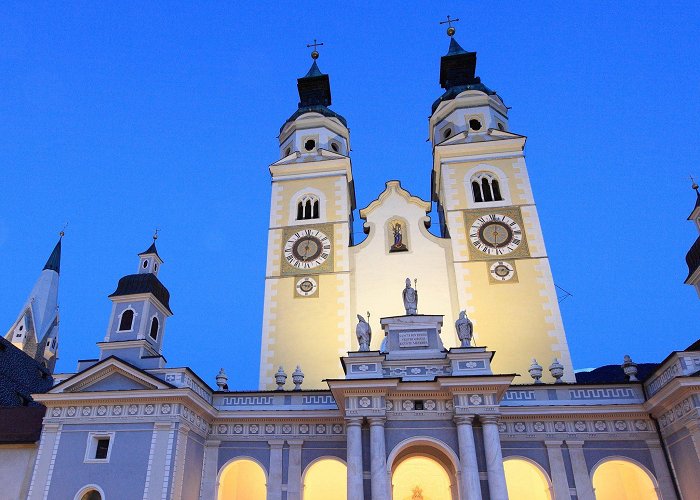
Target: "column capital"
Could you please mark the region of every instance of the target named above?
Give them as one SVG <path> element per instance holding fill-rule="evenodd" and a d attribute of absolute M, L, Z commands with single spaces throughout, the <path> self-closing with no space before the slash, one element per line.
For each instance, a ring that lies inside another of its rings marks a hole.
<path fill-rule="evenodd" d="M 569 448 L 582 448 L 584 444 L 584 441 L 580 440 L 566 440 L 566 443 Z"/>
<path fill-rule="evenodd" d="M 218 447 L 221 443 L 223 441 L 219 440 L 206 440 L 205 443 L 205 447 Z"/>
<path fill-rule="evenodd" d="M 500 415 L 479 415 L 479 419 L 482 424 L 493 424 L 493 425 L 497 424 L 500 418 Z"/>
<path fill-rule="evenodd" d="M 471 426 L 473 423 L 475 416 L 476 415 L 455 415 L 453 419 L 454 422 L 458 425 L 467 425 Z"/>
<path fill-rule="evenodd" d="M 385 417 L 367 417 L 370 426 L 384 426 L 386 419 Z"/>
<path fill-rule="evenodd" d="M 345 420 L 346 426 L 361 426 L 363 422 L 363 417 L 346 417 Z"/>
<path fill-rule="evenodd" d="M 657 439 L 649 439 L 644 441 L 649 448 L 660 448 L 662 447 L 661 442 Z"/>
<path fill-rule="evenodd" d="M 284 441 L 283 439 L 277 439 L 273 440 L 269 440 L 268 443 L 272 449 L 280 449 L 283 447 Z"/>
<path fill-rule="evenodd" d="M 562 440 L 545 440 L 544 442 L 546 447 L 548 448 L 553 447 L 561 447 L 561 445 L 565 442 Z"/>
<path fill-rule="evenodd" d="M 288 445 L 291 447 L 300 447 L 303 445 L 304 441 L 305 440 L 299 439 L 290 439 L 292 440 L 287 440 Z"/>

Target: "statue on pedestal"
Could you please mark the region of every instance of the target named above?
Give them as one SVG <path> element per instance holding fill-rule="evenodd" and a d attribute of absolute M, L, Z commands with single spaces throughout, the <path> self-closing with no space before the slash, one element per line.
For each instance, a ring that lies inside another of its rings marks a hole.
<path fill-rule="evenodd" d="M 459 339 L 461 343 L 460 347 L 471 347 L 471 343 L 473 336 L 473 324 L 471 320 L 467 317 L 465 310 L 460 311 L 458 320 L 455 322 L 455 326 L 457 333 Z"/>
<path fill-rule="evenodd" d="M 411 282 L 410 278 L 406 278 L 406 285 L 402 295 L 403 297 L 403 301 L 406 312 L 406 315 L 417 315 L 417 305 L 418 297 L 417 290 L 411 287 Z"/>
<path fill-rule="evenodd" d="M 359 351 L 369 351 L 370 349 L 371 336 L 372 334 L 370 325 L 365 320 L 362 316 L 358 314 L 357 317 L 359 322 L 356 327 L 356 334 L 359 346 Z"/>

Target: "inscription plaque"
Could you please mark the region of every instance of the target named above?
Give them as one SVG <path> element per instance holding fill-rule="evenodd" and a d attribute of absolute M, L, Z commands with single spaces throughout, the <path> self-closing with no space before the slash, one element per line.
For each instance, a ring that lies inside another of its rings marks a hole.
<path fill-rule="evenodd" d="M 424 347 L 429 347 L 428 336 L 428 331 L 405 331 L 403 332 L 399 332 L 399 348 Z"/>

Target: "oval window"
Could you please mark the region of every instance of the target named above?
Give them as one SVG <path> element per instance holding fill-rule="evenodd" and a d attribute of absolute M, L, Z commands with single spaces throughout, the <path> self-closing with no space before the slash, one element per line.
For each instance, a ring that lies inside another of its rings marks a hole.
<path fill-rule="evenodd" d="M 311 151 L 315 148 L 316 144 L 315 140 L 311 139 L 310 139 L 306 141 L 304 146 L 306 150 L 307 151 Z"/>

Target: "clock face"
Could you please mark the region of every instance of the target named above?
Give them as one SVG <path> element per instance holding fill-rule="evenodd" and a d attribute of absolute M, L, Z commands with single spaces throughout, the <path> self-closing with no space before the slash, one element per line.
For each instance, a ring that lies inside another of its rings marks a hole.
<path fill-rule="evenodd" d="M 312 295 L 316 293 L 318 286 L 316 282 L 313 278 L 309 277 L 305 277 L 300 279 L 296 282 L 296 287 L 297 294 L 303 297 L 307 297 Z"/>
<path fill-rule="evenodd" d="M 514 219 L 502 214 L 490 214 L 482 216 L 475 220 L 470 229 L 469 234 L 471 243 L 475 248 L 488 255 L 506 255 L 516 250 L 522 241 L 522 229 Z"/>
<path fill-rule="evenodd" d="M 493 278 L 498 281 L 507 281 L 513 278 L 515 271 L 513 265 L 508 262 L 502 261 L 497 261 L 490 265 L 489 270 L 490 273 Z"/>
<path fill-rule="evenodd" d="M 324 263 L 330 255 L 331 247 L 331 242 L 327 235 L 318 230 L 312 229 L 304 229 L 293 234 L 287 241 L 284 246 L 284 257 L 290 265 L 300 269 L 312 269 Z"/>

